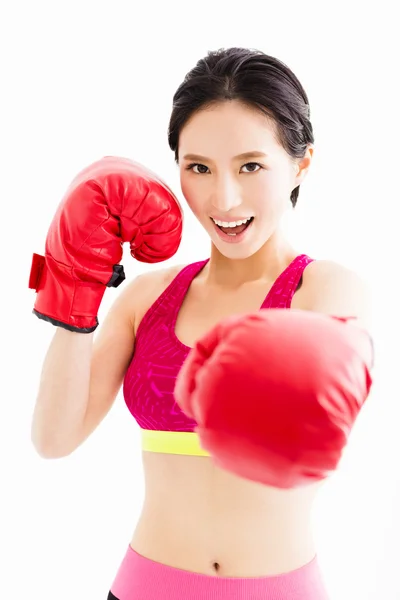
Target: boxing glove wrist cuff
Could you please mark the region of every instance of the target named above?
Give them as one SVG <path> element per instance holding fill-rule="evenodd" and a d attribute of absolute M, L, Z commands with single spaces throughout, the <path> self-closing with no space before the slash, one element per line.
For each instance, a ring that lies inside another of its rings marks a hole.
<path fill-rule="evenodd" d="M 67 323 L 60 321 L 49 316 L 43 314 L 34 309 L 33 309 L 32 313 L 40 319 L 50 323 L 56 326 L 61 327 L 67 330 L 72 332 L 83 333 L 92 333 L 98 326 L 98 321 L 95 317 L 96 324 L 94 326 L 85 328 L 86 327 L 76 327 Z"/>
<path fill-rule="evenodd" d="M 59 263 L 50 257 L 43 257 L 35 256 L 30 279 L 30 286 L 35 288 L 37 293 L 34 308 L 34 314 L 43 320 L 72 331 L 87 333 L 95 330 L 98 325 L 97 313 L 104 294 L 106 290 L 106 284 L 94 281 L 78 279 L 72 268 Z M 115 280 L 122 280 L 121 273 L 117 269 Z M 32 273 L 35 268 L 36 274 Z"/>

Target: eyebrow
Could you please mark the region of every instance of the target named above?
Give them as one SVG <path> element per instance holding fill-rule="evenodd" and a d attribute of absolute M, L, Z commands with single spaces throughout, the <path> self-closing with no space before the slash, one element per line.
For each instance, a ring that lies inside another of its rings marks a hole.
<path fill-rule="evenodd" d="M 269 156 L 260 151 L 249 151 L 251 152 L 246 152 L 233 157 L 234 160 L 239 159 L 245 159 L 257 157 L 265 157 Z M 212 159 L 201 155 L 193 154 L 186 154 L 183 158 L 184 160 L 199 161 L 212 162 Z"/>

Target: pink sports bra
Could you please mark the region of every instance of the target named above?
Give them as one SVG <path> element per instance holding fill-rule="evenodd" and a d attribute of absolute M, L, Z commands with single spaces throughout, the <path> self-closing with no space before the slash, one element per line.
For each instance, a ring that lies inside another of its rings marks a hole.
<path fill-rule="evenodd" d="M 129 410 L 141 428 L 142 449 L 146 451 L 192 455 L 208 455 L 199 445 L 198 437 L 195 432 L 196 422 L 185 415 L 175 401 L 173 392 L 177 376 L 189 352 L 190 348 L 179 341 L 175 334 L 175 326 L 180 308 L 191 283 L 207 263 L 208 259 L 184 267 L 145 314 L 138 328 L 136 338 L 134 355 L 124 378 L 123 391 L 125 402 Z M 266 297 L 260 309 L 275 308 L 290 308 L 293 296 L 299 285 L 304 269 L 313 259 L 303 254 L 295 258 L 276 280 Z"/>

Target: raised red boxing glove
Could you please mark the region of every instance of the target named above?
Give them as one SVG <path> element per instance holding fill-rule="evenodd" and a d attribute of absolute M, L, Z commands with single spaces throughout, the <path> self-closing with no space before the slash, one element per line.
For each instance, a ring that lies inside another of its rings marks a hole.
<path fill-rule="evenodd" d="M 141 165 L 129 159 L 116 157 L 105 157 L 80 172 L 72 182 L 57 210 L 49 229 L 45 246 L 45 257 L 34 253 L 28 286 L 36 290 L 37 294 L 33 312 L 40 318 L 72 331 L 87 333 L 94 331 L 98 325 L 97 313 L 106 287 L 117 287 L 125 278 L 123 267 L 119 263 L 122 258 L 122 243 L 130 243 L 131 255 L 141 262 L 154 263 L 166 260 L 175 254 L 181 241 L 183 215 L 178 201 L 170 189 L 153 173 Z"/>
<path fill-rule="evenodd" d="M 300 310 L 270 309 L 244 316 L 228 318 L 215 327 L 197 343 L 186 359 L 176 382 L 175 397 L 182 410 L 198 424 L 197 430 L 201 445 L 212 457 L 216 465 L 244 478 L 279 488 L 293 488 L 324 479 L 336 469 L 356 418 L 370 391 L 373 348 L 370 335 L 348 320 Z"/>

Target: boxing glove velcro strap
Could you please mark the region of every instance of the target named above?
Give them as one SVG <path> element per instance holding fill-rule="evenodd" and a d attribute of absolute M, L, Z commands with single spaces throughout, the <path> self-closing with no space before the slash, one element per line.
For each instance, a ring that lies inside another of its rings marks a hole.
<path fill-rule="evenodd" d="M 36 291 L 38 291 L 40 281 L 45 265 L 45 257 L 41 255 L 34 253 L 32 258 L 32 262 L 29 280 L 29 289 L 33 289 Z"/>

